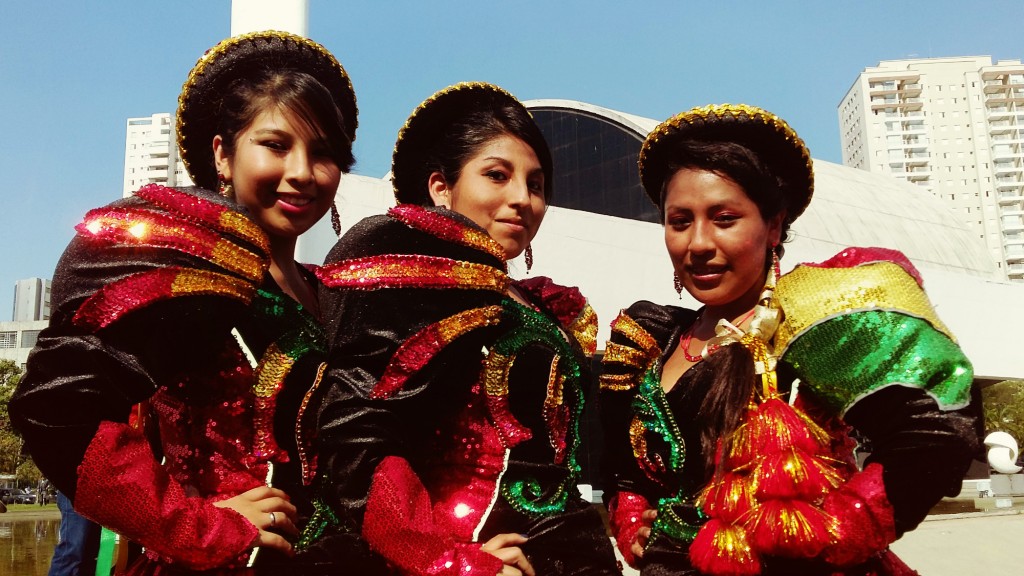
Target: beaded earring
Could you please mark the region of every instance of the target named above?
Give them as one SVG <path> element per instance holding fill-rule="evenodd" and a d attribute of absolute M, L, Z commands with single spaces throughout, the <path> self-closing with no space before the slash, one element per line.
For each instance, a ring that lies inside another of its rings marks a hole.
<path fill-rule="evenodd" d="M 525 257 L 526 271 L 528 275 L 532 269 L 533 263 L 533 257 L 532 244 L 528 244 L 525 250 Z"/>
<path fill-rule="evenodd" d="M 340 215 L 336 205 L 332 203 L 331 208 L 331 224 L 336 236 L 340 237 L 342 232 L 340 220 Z"/>
<path fill-rule="evenodd" d="M 218 191 L 221 196 L 228 199 L 234 199 L 234 192 L 232 184 L 224 178 L 224 176 L 220 173 L 218 173 Z"/>
<path fill-rule="evenodd" d="M 673 276 L 674 290 L 676 291 L 679 298 L 681 301 L 681 294 L 684 288 L 681 280 L 679 277 L 677 272 L 673 272 Z"/>
<path fill-rule="evenodd" d="M 780 262 L 776 248 L 777 248 L 778 244 L 777 242 L 773 242 L 770 248 L 771 257 L 772 261 L 772 269 L 776 283 L 781 276 L 781 267 Z"/>

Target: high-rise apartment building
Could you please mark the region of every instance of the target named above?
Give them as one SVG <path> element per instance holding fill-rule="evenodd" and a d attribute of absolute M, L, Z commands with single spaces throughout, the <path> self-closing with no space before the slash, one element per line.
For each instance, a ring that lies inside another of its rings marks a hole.
<path fill-rule="evenodd" d="M 16 322 L 50 320 L 50 304 L 51 280 L 39 278 L 30 278 L 16 281 L 12 320 Z"/>
<path fill-rule="evenodd" d="M 838 107 L 844 165 L 889 174 L 923 187 L 946 202 L 985 240 L 995 262 L 1011 280 L 1024 281 L 1024 66 L 1019 59 L 994 62 L 987 56 L 881 61 L 878 66 L 864 69 Z"/>
<path fill-rule="evenodd" d="M 158 113 L 148 117 L 127 119 L 123 197 L 127 197 L 145 184 L 156 183 L 168 186 L 191 186 L 192 182 L 181 160 L 176 143 L 174 117 L 167 113 Z"/>

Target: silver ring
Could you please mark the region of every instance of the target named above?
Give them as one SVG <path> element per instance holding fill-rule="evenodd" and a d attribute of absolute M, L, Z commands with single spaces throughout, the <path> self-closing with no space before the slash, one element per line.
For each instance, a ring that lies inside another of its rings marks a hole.
<path fill-rule="evenodd" d="M 270 527 L 273 528 L 276 524 L 276 517 L 275 512 L 269 512 L 270 520 Z"/>

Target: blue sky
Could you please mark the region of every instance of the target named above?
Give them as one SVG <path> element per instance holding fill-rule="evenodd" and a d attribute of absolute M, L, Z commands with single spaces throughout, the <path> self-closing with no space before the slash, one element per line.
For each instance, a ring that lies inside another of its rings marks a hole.
<path fill-rule="evenodd" d="M 836 106 L 861 70 L 887 59 L 991 54 L 994 59 L 1024 59 L 1019 23 L 1024 22 L 1024 3 L 1014 0 L 904 2 L 896 0 L 747 2 L 526 0 L 514 1 L 310 0 L 309 35 L 335 53 L 352 76 L 360 109 L 355 172 L 378 177 L 387 172 L 395 136 L 411 109 L 434 91 L 457 81 L 484 80 L 500 84 L 522 99 L 555 98 L 578 100 L 660 120 L 692 106 L 715 102 L 743 102 L 762 106 L 785 118 L 807 142 L 815 158 L 841 162 Z M 10 319 L 15 280 L 36 276 L 48 278 L 84 212 L 121 196 L 126 118 L 174 111 L 179 88 L 198 56 L 230 32 L 230 0 L 135 0 L 24 2 L 0 0 L 3 36 L 0 46 L 0 199 L 0 320 Z"/>

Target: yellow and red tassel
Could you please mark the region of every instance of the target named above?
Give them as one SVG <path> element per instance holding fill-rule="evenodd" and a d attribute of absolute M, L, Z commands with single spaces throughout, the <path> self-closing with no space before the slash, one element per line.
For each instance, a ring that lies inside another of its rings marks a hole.
<path fill-rule="evenodd" d="M 753 576 L 760 573 L 762 566 L 759 556 L 750 545 L 746 530 L 740 525 L 727 523 L 719 519 L 711 519 L 701 528 L 690 547 L 689 554 L 691 564 L 701 572 L 709 574 L 716 574 L 736 576 Z"/>

